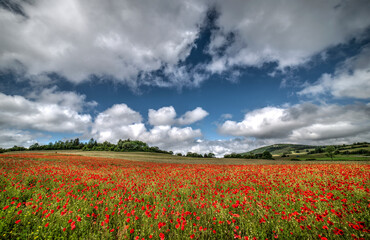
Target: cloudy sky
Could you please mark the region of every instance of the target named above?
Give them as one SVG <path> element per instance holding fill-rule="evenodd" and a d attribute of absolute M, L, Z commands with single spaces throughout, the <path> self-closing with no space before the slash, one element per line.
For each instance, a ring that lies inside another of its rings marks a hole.
<path fill-rule="evenodd" d="M 0 147 L 28 146 L 36 142 L 44 144 L 78 137 L 87 141 L 92 137 L 100 142 L 107 141 L 115 143 L 120 139 L 137 139 L 166 150 L 185 153 L 191 151 L 200 153 L 213 152 L 220 156 L 226 153 L 247 151 L 265 145 L 277 143 L 336 144 L 370 140 L 370 0 L 349 1 L 341 0 L 283 1 L 235 0 L 229 1 L 207 0 L 125 0 L 67 0 L 61 1 L 39 0 L 2 0 L 0 7 Z"/>

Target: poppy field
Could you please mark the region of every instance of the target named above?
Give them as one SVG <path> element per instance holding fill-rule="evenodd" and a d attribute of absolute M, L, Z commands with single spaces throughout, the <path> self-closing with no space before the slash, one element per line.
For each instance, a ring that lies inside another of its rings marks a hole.
<path fill-rule="evenodd" d="M 76 155 L 36 153 L 0 155 L 0 238 L 5 239 L 198 239 L 370 239 L 370 207 L 370 164 L 297 164 L 275 165 L 215 165 L 158 163 L 131 161 L 121 159 L 89 157 Z"/>

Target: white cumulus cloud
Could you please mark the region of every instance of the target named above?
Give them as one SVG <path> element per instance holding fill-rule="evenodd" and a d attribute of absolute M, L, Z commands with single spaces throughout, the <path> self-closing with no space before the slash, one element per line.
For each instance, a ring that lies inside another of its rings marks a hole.
<path fill-rule="evenodd" d="M 201 108 L 199 107 L 197 107 L 197 108 L 191 111 L 186 112 L 185 114 L 178 119 L 178 123 L 182 125 L 186 125 L 191 124 L 198 121 L 202 120 L 204 118 L 210 114 Z"/>
<path fill-rule="evenodd" d="M 50 88 L 43 88 L 45 89 L 31 91 L 27 96 L 30 99 L 39 103 L 48 104 L 53 104 L 70 109 L 77 112 L 81 112 L 84 108 L 89 107 L 93 107 L 97 106 L 97 102 L 93 101 L 86 102 L 86 95 L 78 94 L 74 92 L 66 91 L 61 91 L 55 86 L 54 86 Z"/>
<path fill-rule="evenodd" d="M 121 139 L 128 139 L 126 138 L 136 139 L 143 133 L 146 131 L 145 125 L 142 122 L 141 124 L 142 118 L 141 114 L 135 111 L 130 108 L 125 104 L 117 104 L 98 114 L 94 121 L 91 133 L 99 142 L 108 141 L 114 143 Z"/>
<path fill-rule="evenodd" d="M 186 127 L 182 128 L 167 126 L 155 126 L 149 131 L 140 136 L 139 139 L 150 144 L 158 146 L 164 149 L 171 149 L 175 146 L 181 146 L 182 144 L 186 144 L 190 142 L 194 142 L 196 138 L 202 137 L 201 129 L 195 129 L 195 130 L 190 127 Z"/>
<path fill-rule="evenodd" d="M 338 105 L 316 105 L 309 103 L 303 103 L 285 107 L 267 107 L 246 113 L 243 121 L 238 122 L 229 120 L 224 122 L 219 128 L 220 133 L 227 135 L 249 137 L 253 137 L 259 139 L 274 139 L 277 141 L 303 142 L 313 140 L 318 141 L 323 140 L 355 137 L 362 134 L 368 134 L 370 130 L 370 123 L 368 120 L 370 117 L 370 104 Z"/>
<path fill-rule="evenodd" d="M 175 122 L 176 113 L 175 109 L 171 106 L 167 107 L 163 107 L 157 110 L 151 109 L 149 109 L 148 114 L 148 120 L 150 124 L 155 126 L 158 125 L 173 125 Z"/>
<path fill-rule="evenodd" d="M 157 110 L 149 109 L 148 115 L 148 119 L 149 123 L 150 124 L 154 126 L 167 125 L 172 125 L 176 124 L 181 125 L 189 125 L 194 123 L 203 119 L 207 116 L 209 115 L 209 113 L 200 107 L 198 107 L 191 111 L 188 111 L 180 117 L 176 119 L 176 112 L 172 105 L 168 107 L 163 107 Z"/>
<path fill-rule="evenodd" d="M 301 95 L 314 96 L 319 96 L 325 94 L 329 94 L 337 98 L 345 98 L 368 99 L 370 98 L 370 48 L 368 47 L 362 50 L 358 55 L 346 60 L 345 63 L 341 64 L 336 70 L 334 74 L 325 73 L 321 77 L 316 83 L 307 86 L 297 94 Z"/>
<path fill-rule="evenodd" d="M 148 120 L 153 127 L 149 129 L 147 129 L 140 114 L 130 108 L 125 104 L 117 104 L 98 114 L 93 124 L 92 130 L 92 134 L 99 142 L 108 141 L 114 143 L 121 139 L 125 139 L 129 138 L 134 140 L 138 140 L 166 149 L 170 149 L 171 147 L 195 141 L 195 139 L 202 136 L 201 130 L 188 127 L 176 127 L 171 125 L 177 121 L 175 118 L 176 114 L 175 110 L 172 106 L 168 107 L 164 107 L 157 110 L 149 109 Z M 192 121 L 188 121 L 188 123 L 192 123 Z M 200 117 L 191 119 L 198 119 Z"/>
<path fill-rule="evenodd" d="M 91 116 L 88 114 L 81 114 L 76 110 L 75 101 L 64 101 L 65 97 L 61 96 L 65 94 L 75 99 L 83 99 L 84 97 L 72 92 L 57 92 L 55 94 L 57 99 L 61 100 L 62 104 L 57 104 L 58 100 L 50 102 L 44 101 L 43 95 L 34 101 L 18 95 L 13 96 L 0 93 L 0 129 L 7 129 L 12 128 L 19 129 L 23 129 L 45 131 L 58 132 L 82 133 L 86 132 L 91 123 Z M 53 93 L 49 91 L 48 96 L 52 95 Z M 79 106 L 83 104 L 79 102 Z"/>

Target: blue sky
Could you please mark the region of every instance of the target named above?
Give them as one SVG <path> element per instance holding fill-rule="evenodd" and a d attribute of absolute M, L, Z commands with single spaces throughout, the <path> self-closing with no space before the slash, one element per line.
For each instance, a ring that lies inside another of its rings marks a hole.
<path fill-rule="evenodd" d="M 227 1 L 173 1 L 167 0 L 145 1 L 81 1 L 73 0 L 54 2 L 39 0 L 31 1 L 3 1 L 0 5 L 0 82 L 0 147 L 28 146 L 36 142 L 46 144 L 51 141 L 75 138 L 115 142 L 119 139 L 138 139 L 167 150 L 185 153 L 189 151 L 202 153 L 213 152 L 218 156 L 233 152 L 243 152 L 265 145 L 278 143 L 337 144 L 370 140 L 370 16 L 370 5 L 368 1 Z"/>

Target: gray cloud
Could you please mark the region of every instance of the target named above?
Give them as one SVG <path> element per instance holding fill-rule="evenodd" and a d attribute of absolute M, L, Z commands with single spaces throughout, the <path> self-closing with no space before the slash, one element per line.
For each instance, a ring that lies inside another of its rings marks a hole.
<path fill-rule="evenodd" d="M 216 5 L 219 12 L 219 17 L 216 23 L 220 29 L 213 32 L 209 52 L 213 57 L 213 61 L 207 68 L 212 72 L 219 73 L 228 69 L 233 66 L 260 66 L 266 62 L 277 62 L 280 68 L 291 66 L 297 66 L 306 62 L 314 55 L 338 44 L 345 43 L 354 37 L 361 38 L 361 34 L 370 26 L 370 5 L 367 0 L 359 1 L 342 1 L 338 0 L 324 1 L 317 0 L 311 1 L 261 1 L 255 0 L 249 1 L 237 0 L 231 4 L 227 1 L 217 1 Z"/>
<path fill-rule="evenodd" d="M 14 70 L 19 70 L 19 62 L 23 65 L 28 76 L 38 75 L 47 72 L 56 72 L 73 82 L 78 83 L 85 80 L 92 74 L 99 76 L 110 76 L 133 87 L 139 85 L 137 75 L 157 70 L 164 65 L 173 66 L 188 55 L 194 41 L 198 35 L 200 24 L 204 19 L 207 8 L 203 1 L 188 0 L 184 1 L 157 0 L 151 1 L 122 1 L 114 0 L 106 2 L 96 1 L 73 0 L 57 1 L 36 0 L 31 3 L 21 1 L 17 2 L 27 17 L 4 8 L 0 8 L 0 29 L 2 33 L 0 37 L 0 68 L 4 69 L 18 67 Z"/>
<path fill-rule="evenodd" d="M 36 142 L 35 139 L 36 135 L 31 134 L 30 132 L 14 129 L 1 129 L 0 127 L 0 147 L 5 148 L 9 148 L 15 146 L 15 145 L 20 146 L 28 147 L 29 146 Z"/>
<path fill-rule="evenodd" d="M 107 2 L 79 0 L 54 1 L 36 0 L 31 4 L 27 1 L 15 1 L 22 13 L 11 11 L 6 7 L 0 8 L 0 69 L 10 69 L 23 72 L 32 81 L 44 81 L 48 79 L 36 77 L 46 73 L 55 72 L 75 83 L 85 81 L 92 75 L 105 78 L 112 78 L 135 89 L 141 85 L 166 87 L 199 86 L 212 73 L 220 73 L 235 66 L 260 66 L 266 62 L 276 61 L 279 67 L 297 66 L 306 62 L 314 55 L 323 52 L 329 47 L 344 43 L 354 37 L 359 39 L 362 33 L 370 26 L 369 5 L 366 0 L 352 1 L 331 0 L 327 1 L 268 1 L 235 1 L 231 4 L 225 1 L 211 0 L 198 1 L 194 0 L 178 1 L 165 0 L 143 1 L 126 1 L 112 0 Z M 213 30 L 208 52 L 212 57 L 212 63 L 202 63 L 190 69 L 186 66 L 178 66 L 178 63 L 186 59 L 194 45 L 209 9 L 214 7 L 219 14 Z M 160 69 L 167 78 L 167 81 L 151 73 Z"/>

